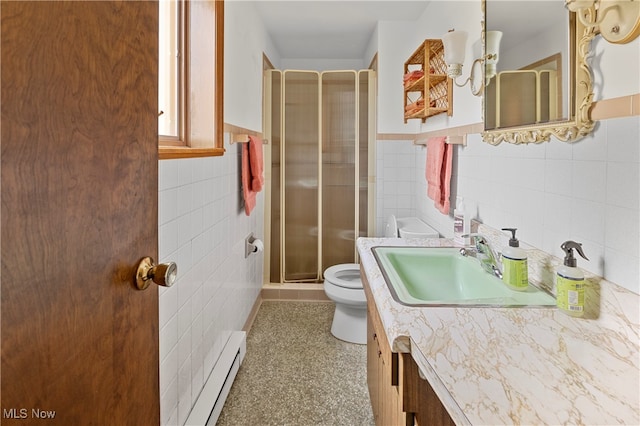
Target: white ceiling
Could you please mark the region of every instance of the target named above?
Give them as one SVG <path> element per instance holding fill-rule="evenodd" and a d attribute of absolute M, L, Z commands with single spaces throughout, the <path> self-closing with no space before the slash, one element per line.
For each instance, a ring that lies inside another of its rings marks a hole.
<path fill-rule="evenodd" d="M 430 0 L 360 0 L 350 1 L 328 0 L 252 0 L 282 58 L 293 59 L 347 59 L 362 58 L 378 21 L 399 20 L 415 20 L 420 17 Z"/>

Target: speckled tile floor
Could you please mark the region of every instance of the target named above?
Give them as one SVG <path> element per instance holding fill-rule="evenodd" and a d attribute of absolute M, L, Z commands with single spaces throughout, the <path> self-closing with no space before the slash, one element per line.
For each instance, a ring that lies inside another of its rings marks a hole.
<path fill-rule="evenodd" d="M 258 426 L 278 425 L 373 425 L 374 421 L 366 381 L 366 346 L 353 344 L 338 340 L 331 335 L 330 329 L 334 308 L 334 303 L 263 301 L 247 338 L 247 353 L 217 422 L 217 426 L 236 425 Z"/>

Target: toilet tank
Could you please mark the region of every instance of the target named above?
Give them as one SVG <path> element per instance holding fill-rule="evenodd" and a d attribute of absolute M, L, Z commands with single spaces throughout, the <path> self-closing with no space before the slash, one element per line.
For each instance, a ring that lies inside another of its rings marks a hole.
<path fill-rule="evenodd" d="M 399 235 L 402 238 L 439 238 L 439 233 L 434 229 L 423 221 L 416 217 L 408 217 L 404 218 L 397 218 L 397 223 Z"/>

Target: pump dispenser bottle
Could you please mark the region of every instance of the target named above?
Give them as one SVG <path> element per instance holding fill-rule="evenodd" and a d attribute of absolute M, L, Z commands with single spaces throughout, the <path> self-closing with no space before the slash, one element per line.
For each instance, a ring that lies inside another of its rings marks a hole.
<path fill-rule="evenodd" d="M 581 257 L 588 261 L 588 259 L 582 250 L 582 244 L 572 241 L 566 241 L 560 246 L 565 253 L 564 264 L 557 269 L 556 280 L 556 289 L 557 307 L 567 314 L 574 317 L 582 317 L 584 313 L 584 275 L 580 269 L 576 267 L 577 263 L 572 250 L 575 249 Z"/>
<path fill-rule="evenodd" d="M 468 246 L 470 243 L 470 238 L 467 236 L 470 232 L 470 220 L 467 212 L 465 206 L 464 200 L 462 196 L 456 196 L 456 206 L 454 210 L 454 242 Z"/>
<path fill-rule="evenodd" d="M 502 252 L 503 275 L 502 276 L 504 283 L 513 290 L 524 291 L 528 288 L 528 271 L 527 252 L 519 247 L 519 241 L 516 237 L 516 228 L 502 228 L 503 231 L 510 231 L 512 235 L 509 241 L 509 246 L 504 248 Z"/>

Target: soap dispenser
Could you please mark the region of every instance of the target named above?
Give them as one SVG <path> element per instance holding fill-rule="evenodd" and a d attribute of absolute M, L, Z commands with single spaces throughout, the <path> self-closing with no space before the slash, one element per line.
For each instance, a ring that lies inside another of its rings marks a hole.
<path fill-rule="evenodd" d="M 470 246 L 470 239 L 468 235 L 470 234 L 470 218 L 468 213 L 466 210 L 464 200 L 462 196 L 456 196 L 456 206 L 454 210 L 454 242 L 461 244 L 465 246 Z"/>
<path fill-rule="evenodd" d="M 573 254 L 574 248 L 583 259 L 588 260 L 582 249 L 582 244 L 572 241 L 566 241 L 560 246 L 565 253 L 563 265 L 557 269 L 556 278 L 556 289 L 557 307 L 567 314 L 574 317 L 582 317 L 584 313 L 584 275 L 580 269 L 576 267 L 577 262 Z"/>
<path fill-rule="evenodd" d="M 528 271 L 527 252 L 519 247 L 519 241 L 516 237 L 516 232 L 517 228 L 502 228 L 503 231 L 511 231 L 511 236 L 508 247 L 503 248 L 502 255 L 503 272 L 502 276 L 504 283 L 513 290 L 524 291 L 528 288 Z"/>

